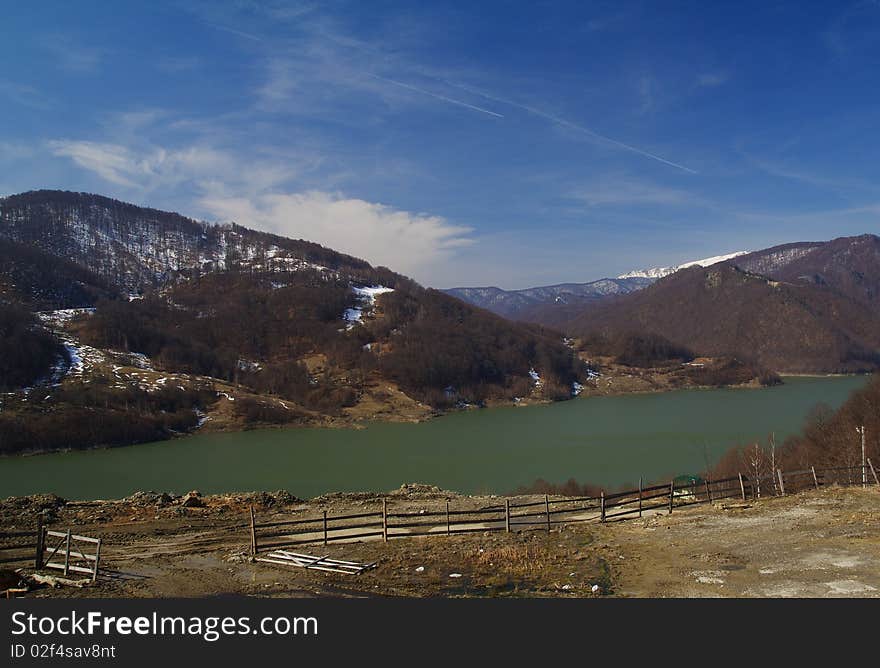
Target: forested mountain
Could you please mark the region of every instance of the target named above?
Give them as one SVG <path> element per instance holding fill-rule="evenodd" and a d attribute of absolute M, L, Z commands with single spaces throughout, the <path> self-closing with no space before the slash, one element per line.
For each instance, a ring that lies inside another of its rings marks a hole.
<path fill-rule="evenodd" d="M 140 207 L 97 195 L 60 191 L 34 191 L 0 199 L 0 237 L 36 248 L 54 257 L 64 259 L 87 269 L 121 291 L 137 292 L 162 285 L 179 277 L 215 271 L 236 270 L 283 272 L 314 268 L 336 271 L 367 281 L 377 278 L 376 271 L 365 261 L 339 253 L 307 241 L 290 239 L 245 228 L 235 224 L 219 225 L 201 222 L 173 213 Z"/>
<path fill-rule="evenodd" d="M 676 266 L 629 271 L 615 278 L 606 278 L 584 283 L 568 283 L 515 290 L 505 290 L 495 287 L 459 287 L 445 290 L 448 294 L 511 319 L 533 322 L 564 322 L 579 313 L 582 307 L 588 307 L 610 298 L 635 292 L 644 288 L 661 278 L 683 269 L 695 266 L 708 266 L 745 254 L 744 251 L 687 262 Z"/>
<path fill-rule="evenodd" d="M 576 314 L 568 313 L 566 322 L 555 321 L 570 334 L 585 337 L 596 334 L 613 335 L 634 331 L 656 333 L 699 354 L 709 356 L 732 355 L 780 372 L 850 372 L 880 368 L 880 312 L 877 307 L 880 272 L 880 240 L 873 234 L 824 242 L 790 244 L 744 255 L 707 268 L 696 267 L 676 272 L 640 292 L 600 304 Z"/>
<path fill-rule="evenodd" d="M 623 277 L 615 279 L 602 279 L 586 283 L 569 283 L 518 290 L 505 290 L 495 287 L 463 287 L 447 289 L 445 292 L 465 301 L 511 319 L 531 320 L 530 316 L 536 309 L 548 304 L 574 306 L 590 303 L 610 296 L 626 294 L 644 288 L 655 280 L 648 277 Z"/>
<path fill-rule="evenodd" d="M 880 236 L 867 234 L 855 237 L 842 237 L 827 242 L 786 244 L 743 256 L 735 260 L 735 265 L 745 270 L 794 284 L 812 284 L 825 287 L 836 293 L 875 308 L 880 300 Z"/>
<path fill-rule="evenodd" d="M 27 360 L 7 354 L 0 369 L 0 388 L 15 391 L 3 398 L 0 413 L 0 452 L 153 440 L 206 423 L 232 428 L 265 423 L 318 423 L 340 419 L 422 417 L 432 410 L 497 401 L 570 398 L 588 371 L 560 334 L 538 326 L 513 323 L 385 269 L 306 241 L 291 240 L 235 225 L 214 225 L 93 195 L 42 190 L 0 199 L 0 301 L 6 346 L 27 342 Z M 47 385 L 35 393 L 26 386 Z"/>
<path fill-rule="evenodd" d="M 119 291 L 111 286 L 104 279 L 85 268 L 68 260 L 56 257 L 33 246 L 0 237 L 0 299 L 25 304 L 33 310 L 86 307 L 91 306 L 99 299 L 116 295 Z"/>

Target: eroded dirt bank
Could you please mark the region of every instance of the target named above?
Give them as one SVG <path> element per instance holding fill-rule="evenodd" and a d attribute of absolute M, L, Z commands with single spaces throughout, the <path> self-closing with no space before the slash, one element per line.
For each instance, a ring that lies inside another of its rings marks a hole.
<path fill-rule="evenodd" d="M 0 522 L 4 531 L 32 528 L 38 512 L 44 511 L 54 528 L 71 528 L 77 533 L 103 537 L 102 564 L 107 570 L 94 585 L 33 588 L 26 596 L 150 597 L 234 594 L 282 597 L 339 596 L 439 596 L 692 597 L 696 596 L 775 597 L 880 596 L 880 492 L 876 489 L 830 488 L 787 497 L 693 507 L 667 514 L 604 524 L 582 523 L 515 531 L 404 538 L 301 547 L 302 552 L 361 562 L 378 562 L 378 567 L 355 577 L 252 562 L 248 557 L 249 533 L 247 510 L 252 503 L 262 517 L 314 516 L 325 509 L 332 513 L 373 511 L 384 497 L 396 507 L 411 510 L 435 508 L 449 499 L 454 503 L 474 507 L 498 502 L 497 497 L 463 497 L 426 486 L 406 486 L 387 495 L 363 494 L 327 495 L 304 503 L 285 493 L 173 498 L 162 494 L 140 493 L 121 501 L 63 502 L 53 497 L 13 498 L 0 502 Z"/>

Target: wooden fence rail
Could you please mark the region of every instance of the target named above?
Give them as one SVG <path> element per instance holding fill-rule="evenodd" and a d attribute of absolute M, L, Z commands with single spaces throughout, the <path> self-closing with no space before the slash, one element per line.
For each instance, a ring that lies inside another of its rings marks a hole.
<path fill-rule="evenodd" d="M 74 534 L 68 529 L 64 531 L 52 530 L 43 526 L 43 517 L 39 514 L 34 531 L 12 531 L 0 532 L 0 564 L 29 563 L 36 569 L 49 568 L 63 570 L 65 575 L 75 572 L 91 575 L 93 582 L 97 577 L 100 561 L 101 539 Z M 81 544 L 94 545 L 92 553 Z M 53 561 L 57 554 L 58 561 Z"/>
<path fill-rule="evenodd" d="M 101 539 L 71 533 L 70 529 L 59 531 L 44 529 L 38 550 L 38 558 L 37 568 L 49 568 L 63 570 L 65 577 L 72 572 L 90 575 L 93 582 L 97 579 L 100 561 Z M 89 554 L 88 549 L 83 544 L 94 546 L 94 552 Z M 61 538 L 50 551 L 53 538 Z M 55 561 L 51 560 L 57 555 L 59 560 L 63 557 L 63 561 Z M 49 551 L 49 555 L 45 556 L 45 551 Z"/>
<path fill-rule="evenodd" d="M 41 560 L 41 552 L 43 533 L 43 515 L 38 515 L 35 529 L 31 531 L 12 531 L 0 532 L 0 564 L 29 563 L 33 564 L 35 568 L 40 568 Z"/>
<path fill-rule="evenodd" d="M 388 500 L 383 498 L 381 508 L 374 511 L 334 516 L 325 511 L 318 517 L 284 519 L 258 522 L 252 508 L 250 514 L 251 553 L 255 556 L 263 551 L 300 545 L 377 538 L 383 539 L 489 531 L 511 531 L 515 528 L 529 527 L 550 530 L 552 526 L 582 522 L 603 522 L 641 517 L 648 513 L 672 513 L 675 509 L 736 498 L 741 500 L 792 493 L 831 484 L 862 485 L 862 470 L 880 487 L 875 469 L 868 459 L 866 466 L 813 468 L 786 472 L 780 469 L 753 479 L 745 474 L 720 479 L 665 483 L 607 494 L 601 493 L 598 497 L 582 496 L 523 501 L 507 499 L 502 504 L 473 508 L 451 508 L 448 500 L 441 510 L 419 510 L 399 509 L 389 512 Z"/>

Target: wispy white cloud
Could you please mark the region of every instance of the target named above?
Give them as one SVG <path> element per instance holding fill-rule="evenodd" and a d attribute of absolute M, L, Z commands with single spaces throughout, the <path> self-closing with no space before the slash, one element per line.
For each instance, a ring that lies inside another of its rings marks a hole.
<path fill-rule="evenodd" d="M 265 41 L 265 38 L 256 34 L 224 25 L 208 22 L 207 25 L 214 29 L 232 34 L 252 41 L 259 42 Z"/>
<path fill-rule="evenodd" d="M 573 199 L 582 202 L 591 207 L 645 205 L 682 206 L 704 206 L 708 203 L 701 197 L 685 190 L 661 186 L 647 181 L 626 176 L 614 176 L 603 178 L 595 182 L 573 189 L 569 195 Z"/>
<path fill-rule="evenodd" d="M 845 61 L 858 51 L 875 48 L 880 32 L 880 3 L 876 0 L 860 0 L 849 5 L 838 15 L 834 18 L 822 36 L 825 45 L 836 59 Z"/>
<path fill-rule="evenodd" d="M 53 101 L 45 94 L 40 90 L 33 86 L 12 81 L 0 79 L 0 96 L 14 103 L 33 109 L 44 110 L 53 107 Z"/>
<path fill-rule="evenodd" d="M 712 88 L 720 86 L 726 83 L 729 77 L 724 73 L 718 72 L 704 72 L 697 76 L 695 84 L 698 88 Z"/>
<path fill-rule="evenodd" d="M 111 144 L 83 141 L 54 140 L 49 142 L 49 147 L 54 155 L 69 158 L 77 165 L 96 174 L 111 183 L 131 188 L 138 187 L 132 177 L 137 175 L 144 176 L 144 170 L 133 155 L 123 147 Z"/>
<path fill-rule="evenodd" d="M 354 120 L 350 112 L 354 95 L 372 95 L 388 107 L 421 104 L 419 98 L 431 98 L 497 118 L 505 117 L 499 110 L 484 107 L 436 88 L 437 83 L 487 100 L 514 107 L 602 144 L 620 149 L 689 173 L 698 173 L 694 169 L 629 143 L 624 142 L 534 106 L 523 104 L 456 82 L 456 73 L 437 74 L 436 68 L 423 66 L 400 55 L 399 50 L 386 48 L 381 41 L 368 42 L 351 36 L 338 22 L 315 12 L 310 4 L 293 7 L 294 21 L 287 23 L 291 30 L 285 38 L 266 38 L 265 79 L 255 90 L 256 108 L 263 112 L 286 113 L 334 119 L 350 125 Z M 645 76 L 640 84 L 643 112 L 653 109 L 655 82 Z M 369 122 L 370 113 L 361 102 L 357 122 Z M 412 77 L 431 82 L 432 86 L 414 83 Z M 418 95 L 405 95 L 400 91 L 409 91 Z M 626 16 L 612 17 L 615 23 Z"/>
<path fill-rule="evenodd" d="M 55 156 L 68 158 L 80 167 L 93 173 L 111 183 L 145 193 L 153 192 L 161 188 L 170 188 L 190 184 L 205 190 L 225 185 L 240 190 L 255 190 L 271 188 L 293 177 L 296 171 L 289 166 L 281 164 L 249 164 L 246 169 L 242 169 L 243 161 L 226 152 L 207 146 L 190 146 L 174 149 L 151 147 L 137 150 L 118 144 L 76 140 L 53 140 L 47 145 Z"/>
<path fill-rule="evenodd" d="M 458 249 L 471 244 L 469 228 L 452 224 L 442 217 L 400 210 L 381 204 L 331 193 L 313 191 L 303 193 L 259 195 L 255 197 L 205 196 L 200 204 L 217 219 L 231 220 L 293 238 L 305 238 L 417 277 L 424 280 Z"/>
<path fill-rule="evenodd" d="M 70 72 L 83 74 L 95 72 L 108 54 L 106 49 L 98 47 L 85 45 L 76 40 L 72 36 L 63 34 L 51 34 L 41 38 L 39 42 L 44 49 L 51 53 L 60 67 Z"/>
<path fill-rule="evenodd" d="M 880 193 L 880 185 L 873 182 L 857 178 L 848 178 L 838 174 L 830 175 L 813 172 L 801 166 L 792 165 L 788 162 L 769 159 L 752 155 L 743 151 L 739 151 L 751 165 L 772 176 L 806 184 L 810 186 L 840 195 L 850 195 L 854 193 Z"/>
<path fill-rule="evenodd" d="M 8 161 L 29 158 L 33 157 L 36 153 L 35 149 L 29 144 L 18 142 L 0 141 L 0 161 Z"/>
<path fill-rule="evenodd" d="M 161 71 L 172 74 L 195 71 L 202 66 L 202 60 L 194 56 L 179 56 L 175 57 L 169 56 L 159 58 L 156 62 L 156 67 Z"/>

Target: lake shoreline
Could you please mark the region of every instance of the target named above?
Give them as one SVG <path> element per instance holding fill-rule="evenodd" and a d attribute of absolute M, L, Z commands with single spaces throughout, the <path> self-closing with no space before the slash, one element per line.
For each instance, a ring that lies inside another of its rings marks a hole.
<path fill-rule="evenodd" d="M 188 432 L 175 433 L 160 441 L 135 442 L 114 444 L 97 444 L 83 448 L 49 449 L 37 449 L 11 453 L 0 453 L 0 460 L 79 452 L 89 452 L 142 446 L 147 443 L 172 442 L 204 434 L 242 434 L 254 431 L 308 429 L 355 430 L 367 429 L 370 425 L 378 423 L 403 424 L 424 424 L 443 418 L 467 412 L 493 410 L 501 408 L 515 408 L 522 409 L 599 398 L 670 394 L 683 391 L 709 391 L 722 389 L 741 390 L 772 389 L 773 385 L 766 386 L 753 381 L 746 383 L 720 386 L 698 385 L 685 385 L 670 387 L 599 392 L 591 393 L 585 392 L 560 401 L 531 397 L 516 401 L 492 401 L 483 406 L 471 404 L 457 408 L 435 409 L 429 414 L 419 417 L 408 417 L 393 413 L 378 417 L 328 417 L 319 423 L 298 422 L 282 424 L 268 423 L 254 423 L 246 426 L 230 423 L 217 427 L 212 426 L 210 420 L 206 421 L 207 429 L 200 427 Z M 783 378 L 821 378 L 853 377 L 865 374 L 779 374 Z"/>
<path fill-rule="evenodd" d="M 259 489 L 288 489 L 302 497 L 367 489 L 391 489 L 406 481 L 427 481 L 466 493 L 507 492 L 533 483 L 540 478 L 558 484 L 572 478 L 612 487 L 643 475 L 646 479 L 702 470 L 704 449 L 712 457 L 774 431 L 780 440 L 801 430 L 804 418 L 817 403 L 839 406 L 864 380 L 857 378 L 796 379 L 769 392 L 741 392 L 734 389 L 685 390 L 536 405 L 525 411 L 513 405 L 492 410 L 464 410 L 446 414 L 444 419 L 413 423 L 372 422 L 355 429 L 333 428 L 257 429 L 241 432 L 200 433 L 128 447 L 97 448 L 3 458 L 0 462 L 0 489 L 13 496 L 50 491 L 69 498 L 121 498 L 139 489 L 198 489 L 207 494 Z"/>

